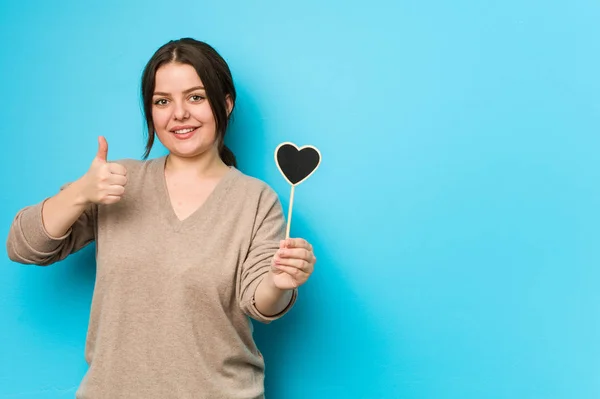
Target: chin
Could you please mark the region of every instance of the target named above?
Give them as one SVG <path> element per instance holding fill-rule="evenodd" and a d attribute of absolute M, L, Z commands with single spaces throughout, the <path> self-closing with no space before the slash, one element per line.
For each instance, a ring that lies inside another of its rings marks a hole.
<path fill-rule="evenodd" d="M 213 148 L 212 146 L 206 147 L 184 148 L 180 146 L 175 146 L 169 149 L 170 153 L 176 156 L 183 158 L 195 158 L 207 155 L 210 153 Z"/>
<path fill-rule="evenodd" d="M 172 154 L 178 157 L 185 158 L 193 158 L 202 156 L 211 152 L 212 151 L 218 152 L 215 139 L 208 141 L 206 136 L 202 137 L 201 135 L 194 135 L 197 137 L 190 137 L 189 139 L 181 140 L 171 137 L 172 132 L 165 135 L 160 135 L 158 138 L 166 149 Z"/>

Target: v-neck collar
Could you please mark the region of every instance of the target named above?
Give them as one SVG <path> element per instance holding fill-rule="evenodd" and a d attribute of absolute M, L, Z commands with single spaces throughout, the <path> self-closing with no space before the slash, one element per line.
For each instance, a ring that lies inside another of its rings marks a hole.
<path fill-rule="evenodd" d="M 235 167 L 231 166 L 229 170 L 219 181 L 213 190 L 202 204 L 187 217 L 181 221 L 177 216 L 172 205 L 166 181 L 165 170 L 167 155 L 156 159 L 155 166 L 153 172 L 155 182 L 157 187 L 160 211 L 168 225 L 176 231 L 180 231 L 191 225 L 198 223 L 203 219 L 226 194 L 230 186 L 231 182 L 239 172 Z"/>

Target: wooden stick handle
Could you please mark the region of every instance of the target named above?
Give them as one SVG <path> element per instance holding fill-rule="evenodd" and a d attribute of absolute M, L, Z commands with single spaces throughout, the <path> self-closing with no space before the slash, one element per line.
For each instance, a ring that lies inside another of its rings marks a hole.
<path fill-rule="evenodd" d="M 294 198 L 294 190 L 295 186 L 293 184 L 291 187 L 291 191 L 289 207 L 288 212 L 288 218 L 286 234 L 286 238 L 287 240 L 290 236 L 290 231 L 292 215 L 293 202 Z"/>

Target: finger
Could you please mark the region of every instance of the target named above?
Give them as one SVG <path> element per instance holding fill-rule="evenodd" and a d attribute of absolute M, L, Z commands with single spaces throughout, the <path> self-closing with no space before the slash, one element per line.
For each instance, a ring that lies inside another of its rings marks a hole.
<path fill-rule="evenodd" d="M 126 176 L 115 174 L 114 174 L 109 177 L 108 181 L 110 185 L 114 185 L 125 186 L 128 180 Z"/>
<path fill-rule="evenodd" d="M 284 249 L 277 250 L 277 256 L 284 258 L 291 258 L 302 259 L 308 261 L 312 260 L 313 256 L 312 252 L 305 248 L 288 248 Z"/>
<path fill-rule="evenodd" d="M 276 269 L 288 274 L 293 277 L 297 280 L 301 280 L 306 278 L 307 274 L 307 273 L 301 270 L 296 268 L 283 265 L 275 265 Z"/>
<path fill-rule="evenodd" d="M 276 266 L 280 265 L 290 267 L 296 268 L 300 270 L 307 271 L 307 273 L 310 269 L 311 265 L 306 261 L 301 259 L 285 258 L 275 258 L 275 264 Z"/>
<path fill-rule="evenodd" d="M 310 245 L 305 239 L 301 238 L 289 238 L 287 239 L 286 240 L 285 247 L 288 248 L 302 248 L 311 249 Z"/>
<path fill-rule="evenodd" d="M 121 196 L 113 195 L 108 195 L 102 202 L 102 203 L 107 204 L 113 204 L 118 202 L 121 200 Z"/>
<path fill-rule="evenodd" d="M 112 185 L 108 188 L 107 193 L 111 196 L 121 196 L 124 194 L 125 190 L 124 186 L 120 185 Z"/>
<path fill-rule="evenodd" d="M 103 136 L 99 136 L 98 139 L 98 150 L 96 156 L 96 158 L 102 161 L 106 162 L 107 158 L 108 149 L 108 145 L 106 140 Z"/>
<path fill-rule="evenodd" d="M 125 176 L 127 175 L 127 170 L 124 166 L 117 163 L 109 163 L 108 166 L 109 170 L 111 173 Z"/>

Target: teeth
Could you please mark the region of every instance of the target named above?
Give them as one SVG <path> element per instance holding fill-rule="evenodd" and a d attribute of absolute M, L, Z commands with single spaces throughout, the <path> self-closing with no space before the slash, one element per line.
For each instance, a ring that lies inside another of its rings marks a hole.
<path fill-rule="evenodd" d="M 193 128 L 189 128 L 187 129 L 177 130 L 173 133 L 179 134 L 183 134 L 188 133 L 194 130 Z"/>

